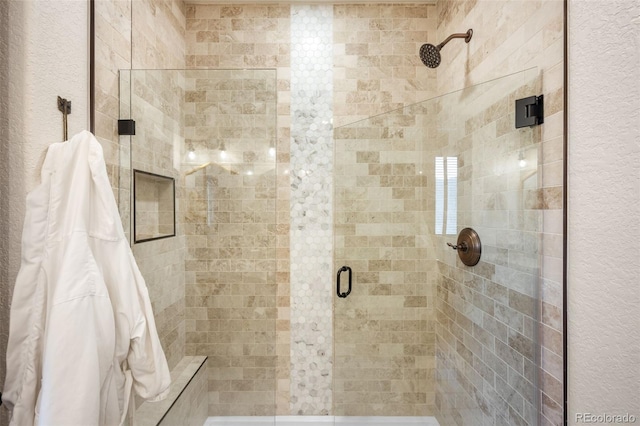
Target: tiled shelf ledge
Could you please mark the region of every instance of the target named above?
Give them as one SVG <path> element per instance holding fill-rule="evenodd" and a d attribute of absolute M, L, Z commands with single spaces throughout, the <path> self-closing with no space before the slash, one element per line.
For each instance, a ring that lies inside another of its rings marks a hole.
<path fill-rule="evenodd" d="M 167 398 L 158 402 L 146 402 L 141 404 L 135 412 L 135 418 L 132 424 L 136 426 L 185 425 L 203 425 L 206 419 L 208 410 L 207 389 L 206 356 L 187 356 L 182 358 L 171 373 L 172 382 L 170 392 Z"/>

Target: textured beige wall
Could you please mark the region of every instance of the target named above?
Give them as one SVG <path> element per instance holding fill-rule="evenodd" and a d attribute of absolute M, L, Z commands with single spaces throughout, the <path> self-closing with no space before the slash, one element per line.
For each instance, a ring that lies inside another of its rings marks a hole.
<path fill-rule="evenodd" d="M 535 157 L 539 167 L 537 179 L 540 190 L 534 195 L 542 215 L 543 230 L 539 263 L 541 270 L 540 289 L 538 310 L 541 323 L 539 333 L 541 370 L 540 375 L 542 423 L 556 425 L 562 422 L 562 268 L 563 125 L 563 68 L 563 33 L 564 21 L 563 2 L 558 0 L 500 1 L 453 0 L 439 3 L 438 43 L 452 33 L 463 32 L 470 28 L 474 30 L 473 38 L 469 44 L 456 40 L 451 41 L 442 51 L 443 62 L 437 70 L 438 92 L 443 93 L 531 67 L 538 67 L 542 84 L 541 92 L 545 97 L 545 123 L 540 129 L 540 143 Z"/>
<path fill-rule="evenodd" d="M 568 425 L 580 424 L 579 413 L 619 415 L 629 414 L 640 420 L 640 334 L 640 263 L 637 255 L 640 249 L 640 115 L 638 66 L 640 62 L 640 3 L 632 0 L 609 2 L 586 2 L 571 0 L 569 4 L 569 111 L 568 172 L 569 176 L 568 243 Z M 591 111 L 590 118 L 583 115 L 584 107 Z M 613 425 L 615 419 L 604 421 Z"/>
<path fill-rule="evenodd" d="M 0 244 L 0 262 L 3 266 L 0 270 L 0 382 L 4 382 L 6 371 L 6 349 L 9 331 L 10 299 L 12 285 L 9 272 L 10 238 L 3 238 Z M 0 108 L 0 209 L 2 213 L 0 219 L 0 232 L 6 236 L 10 235 L 11 224 L 8 212 L 10 203 L 10 197 L 6 195 L 11 173 L 8 166 L 10 149 L 9 136 L 9 124 L 10 120 L 8 103 L 1 103 Z M 0 98 L 7 99 L 9 95 L 9 42 L 9 2 L 1 2 L 0 8 Z M 3 409 L 0 413 L 0 425 L 8 424 L 7 411 Z M 16 27 L 11 27 L 14 32 Z"/>
<path fill-rule="evenodd" d="M 63 1 L 49 2 L 3 1 L 0 6 L 0 94 L 3 100 L 0 110 L 0 211 L 0 231 L 3 235 L 0 247 L 0 387 L 4 383 L 6 347 L 9 330 L 10 303 L 21 260 L 21 239 L 27 193 L 40 183 L 41 164 L 49 144 L 63 141 L 61 113 L 57 110 L 57 97 L 61 96 L 72 101 L 72 114 L 68 116 L 68 131 L 70 137 L 88 126 L 87 90 L 88 86 L 88 2 Z M 0 409 L 0 424 L 8 424 L 8 414 L 3 405 Z"/>

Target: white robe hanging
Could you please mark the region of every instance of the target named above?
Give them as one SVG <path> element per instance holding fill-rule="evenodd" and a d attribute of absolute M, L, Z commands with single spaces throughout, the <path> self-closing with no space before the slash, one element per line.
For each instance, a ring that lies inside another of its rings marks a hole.
<path fill-rule="evenodd" d="M 11 425 L 116 425 L 121 423 L 127 408 L 131 385 L 143 399 L 162 400 L 169 392 L 170 377 L 165 356 L 159 342 L 147 289 L 125 237 L 115 201 L 107 176 L 101 146 L 90 132 L 83 131 L 67 142 L 50 145 L 42 170 L 42 183 L 28 195 L 22 243 L 22 264 L 16 281 L 11 308 L 10 331 L 7 353 L 7 373 L 2 400 L 12 412 Z"/>

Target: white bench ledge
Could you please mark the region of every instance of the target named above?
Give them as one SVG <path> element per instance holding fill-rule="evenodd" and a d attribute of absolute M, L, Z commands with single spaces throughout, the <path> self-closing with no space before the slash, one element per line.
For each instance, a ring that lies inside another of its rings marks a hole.
<path fill-rule="evenodd" d="M 172 411 L 187 411 L 186 416 L 197 415 L 197 409 L 195 413 L 192 409 L 195 402 L 193 395 L 188 394 L 187 390 L 198 374 L 204 374 L 203 380 L 205 384 L 207 383 L 206 370 L 205 365 L 207 358 L 206 356 L 184 356 L 171 372 L 171 378 L 172 382 L 169 394 L 166 399 L 156 402 L 144 402 L 139 406 L 135 412 L 133 424 L 136 426 L 156 426 L 167 423 L 172 416 Z M 192 423 L 189 418 L 182 418 L 180 424 L 187 425 Z M 193 423 L 202 425 L 203 421 L 199 419 L 195 419 Z M 204 398 L 205 408 L 207 403 L 206 394 Z M 186 404 L 186 409 L 178 406 Z M 203 415 L 206 420 L 206 407 Z"/>

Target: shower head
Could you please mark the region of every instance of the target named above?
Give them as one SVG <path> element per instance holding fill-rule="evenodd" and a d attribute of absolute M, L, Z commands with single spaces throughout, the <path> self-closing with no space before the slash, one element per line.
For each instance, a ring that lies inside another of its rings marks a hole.
<path fill-rule="evenodd" d="M 440 50 L 451 40 L 455 38 L 464 38 L 467 44 L 471 39 L 473 34 L 473 30 L 469 29 L 466 33 L 457 33 L 451 35 L 441 43 L 439 45 L 435 46 L 431 44 L 423 44 L 420 49 L 420 58 L 426 67 L 434 68 L 438 67 L 441 61 Z"/>
<path fill-rule="evenodd" d="M 420 49 L 420 58 L 425 65 L 430 68 L 434 68 L 438 67 L 441 61 L 440 49 L 432 44 L 423 44 Z"/>

